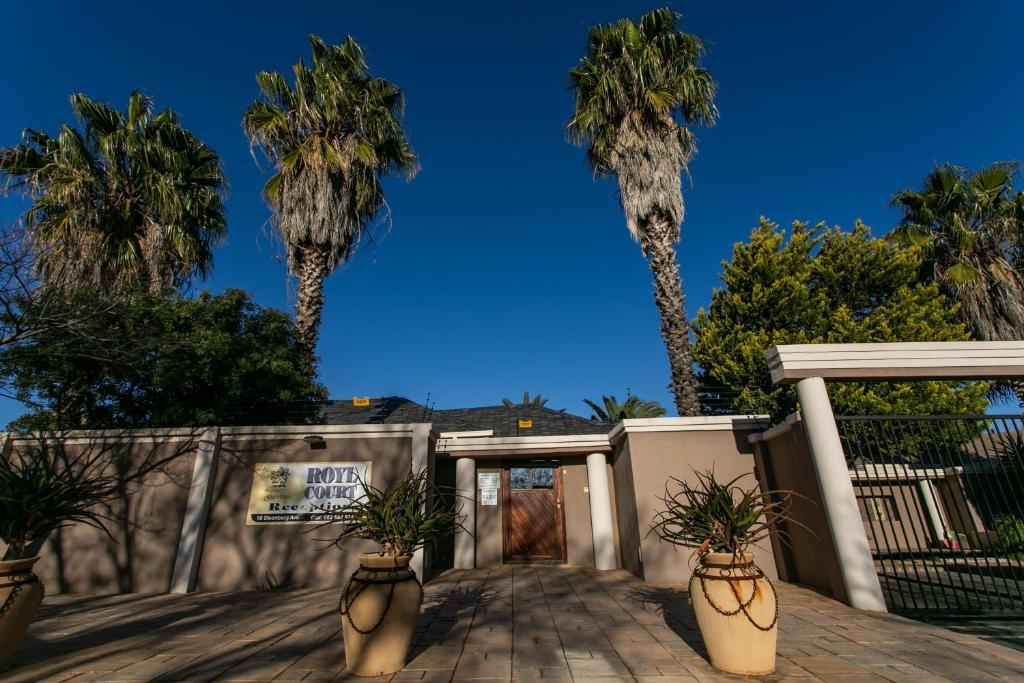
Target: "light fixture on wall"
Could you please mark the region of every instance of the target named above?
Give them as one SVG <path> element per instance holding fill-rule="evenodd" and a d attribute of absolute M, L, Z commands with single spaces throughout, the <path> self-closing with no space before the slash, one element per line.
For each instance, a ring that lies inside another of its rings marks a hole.
<path fill-rule="evenodd" d="M 304 441 L 309 444 L 311 450 L 318 450 L 326 448 L 326 442 L 322 436 L 318 435 L 307 435 L 303 437 Z"/>

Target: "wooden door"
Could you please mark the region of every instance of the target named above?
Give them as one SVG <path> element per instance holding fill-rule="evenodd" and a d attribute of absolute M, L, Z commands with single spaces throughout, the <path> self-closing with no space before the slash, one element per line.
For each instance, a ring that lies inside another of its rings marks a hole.
<path fill-rule="evenodd" d="M 504 560 L 508 562 L 565 562 L 565 540 L 562 504 L 562 479 L 558 461 L 536 461 L 512 463 L 503 469 Z"/>

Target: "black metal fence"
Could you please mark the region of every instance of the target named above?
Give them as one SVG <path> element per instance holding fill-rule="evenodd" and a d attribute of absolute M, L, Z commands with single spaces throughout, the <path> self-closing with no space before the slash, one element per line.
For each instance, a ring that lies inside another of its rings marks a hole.
<path fill-rule="evenodd" d="M 837 417 L 838 426 L 876 566 L 889 609 L 900 613 L 1024 613 L 1024 420 L 1019 416 L 943 416 Z"/>

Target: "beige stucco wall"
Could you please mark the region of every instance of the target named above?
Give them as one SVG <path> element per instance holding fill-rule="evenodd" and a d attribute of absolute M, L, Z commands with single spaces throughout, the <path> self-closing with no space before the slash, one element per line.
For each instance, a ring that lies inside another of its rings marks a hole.
<path fill-rule="evenodd" d="M 854 489 L 871 550 L 893 551 L 924 550 L 941 539 L 933 538 L 916 483 L 893 484 L 889 483 L 854 483 Z M 877 499 L 880 503 L 877 508 L 871 499 Z M 879 520 L 879 515 L 886 518 Z"/>
<path fill-rule="evenodd" d="M 563 483 L 565 525 L 567 542 L 567 564 L 594 567 L 595 561 L 591 516 L 588 473 L 585 457 L 564 457 L 561 462 Z M 610 465 L 605 470 L 609 480 L 613 519 L 615 518 L 615 488 Z M 617 546 L 617 530 L 613 529 L 614 540 Z"/>
<path fill-rule="evenodd" d="M 691 431 L 627 432 L 616 453 L 615 469 L 618 498 L 621 547 L 621 556 L 624 567 L 650 583 L 687 581 L 691 574 L 690 564 L 693 549 L 678 547 L 663 541 L 651 532 L 653 518 L 663 505 L 659 498 L 664 495 L 666 484 L 672 476 L 689 483 L 696 483 L 694 470 L 704 472 L 712 466 L 719 481 L 728 481 L 740 475 L 751 475 L 740 484 L 757 487 L 752 450 L 747 443 L 748 432 L 727 430 L 695 430 Z M 752 547 L 758 563 L 770 578 L 777 577 L 773 553 L 768 540 Z"/>
<path fill-rule="evenodd" d="M 637 513 L 637 501 L 629 439 L 623 439 L 619 444 L 614 455 L 612 463 L 613 478 L 615 487 L 614 491 L 616 530 L 618 541 L 618 556 L 622 567 L 637 576 L 643 576 L 643 570 L 640 560 L 640 525 Z"/>
<path fill-rule="evenodd" d="M 800 421 L 760 443 L 756 447 L 757 469 L 763 490 L 793 491 L 796 495 L 791 498 L 790 514 L 794 522 L 782 524 L 786 538 L 774 537 L 773 544 L 778 561 L 780 577 L 784 580 L 809 586 L 840 600 L 846 600 L 846 594 L 831 534 L 821 501 L 821 496 L 808 445 Z"/>
<path fill-rule="evenodd" d="M 559 458 L 562 475 L 562 507 L 565 523 L 567 564 L 582 566 L 594 566 L 594 556 L 587 467 L 585 456 L 563 455 Z M 478 491 L 476 506 L 476 562 L 478 567 L 493 567 L 503 565 L 503 524 L 500 492 L 498 506 L 481 506 Z M 476 473 L 501 473 L 501 465 L 499 460 L 481 458 L 476 461 Z M 530 459 L 544 458 L 544 455 L 531 454 Z M 558 458 L 558 454 L 552 454 L 550 458 Z M 608 471 L 609 477 L 612 471 L 609 465 Z M 510 458 L 505 464 L 515 461 Z M 609 480 L 613 492 L 614 484 Z"/>
<path fill-rule="evenodd" d="M 371 485 L 382 489 L 400 479 L 411 467 L 412 440 L 409 436 L 380 438 L 338 438 L 326 435 L 326 448 L 314 450 L 299 437 L 268 440 L 253 437 L 223 440 L 215 481 L 213 499 L 199 569 L 198 590 L 212 591 L 291 586 L 331 587 L 343 585 L 356 566 L 358 553 L 380 550 L 373 543 L 359 541 L 346 542 L 344 552 L 329 544 L 334 525 L 246 525 L 246 519 L 254 464 L 258 462 L 349 461 L 372 462 Z"/>
<path fill-rule="evenodd" d="M 491 506 L 483 506 L 480 500 L 479 489 L 477 489 L 476 498 L 476 567 L 493 567 L 503 565 L 503 547 L 502 496 L 504 492 L 499 490 L 498 504 Z M 477 476 L 482 473 L 501 474 L 501 466 L 497 463 L 479 459 L 476 463 Z"/>
<path fill-rule="evenodd" d="M 101 507 L 100 512 L 108 518 L 105 524 L 110 534 L 81 523 L 64 528 L 52 534 L 43 547 L 35 571 L 46 586 L 48 594 L 67 593 L 110 594 L 124 592 L 156 593 L 168 591 L 195 458 L 196 439 L 188 436 L 157 440 L 149 439 L 128 440 L 76 439 L 64 446 L 68 458 L 105 464 L 101 471 L 124 481 L 123 491 L 129 494 Z M 14 442 L 13 447 L 18 453 L 37 449 L 39 442 L 26 438 Z"/>

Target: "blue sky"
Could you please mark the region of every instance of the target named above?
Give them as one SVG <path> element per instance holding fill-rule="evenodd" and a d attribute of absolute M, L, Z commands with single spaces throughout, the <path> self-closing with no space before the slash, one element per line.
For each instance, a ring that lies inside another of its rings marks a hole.
<path fill-rule="evenodd" d="M 122 106 L 134 87 L 180 112 L 185 124 L 221 153 L 230 183 L 228 242 L 216 252 L 215 271 L 204 288 L 247 288 L 261 305 L 290 308 L 289 283 L 275 244 L 264 232 L 268 211 L 258 195 L 265 174 L 252 160 L 239 123 L 242 110 L 258 94 L 253 75 L 261 69 L 285 70 L 309 53 L 309 32 L 336 43 L 351 33 L 366 49 L 372 71 L 399 84 L 408 95 L 407 128 L 423 169 L 413 181 L 390 180 L 385 186 L 394 224 L 390 236 L 328 280 L 320 349 L 322 378 L 334 397 L 400 395 L 446 407 L 493 404 L 528 390 L 550 396 L 552 406 L 583 413 L 580 398 L 631 392 L 669 404 L 668 371 L 646 266 L 626 230 L 611 182 L 594 182 L 581 151 L 564 142 L 563 125 L 572 107 L 566 72 L 582 54 L 587 26 L 641 13 L 658 5 L 626 1 L 465 3 L 207 2 L 163 3 L 0 2 L 0 44 L 4 45 L 0 145 L 13 145 L 26 125 L 51 131 L 71 119 L 66 97 L 77 90 Z M 690 315 L 708 302 L 722 262 L 763 214 L 783 224 L 797 219 L 850 225 L 859 217 L 881 234 L 897 220 L 887 201 L 898 188 L 917 185 L 934 163 L 949 161 L 969 167 L 1024 155 L 1021 32 L 1024 4 L 1013 2 L 747 3 L 673 2 L 687 30 L 706 38 L 708 66 L 719 82 L 721 121 L 714 129 L 698 130 L 700 153 L 692 164 L 680 257 Z M 11 198 L 0 199 L 0 216 L 11 218 L 22 206 Z M 0 404 L 0 422 L 18 414 L 10 402 Z"/>

